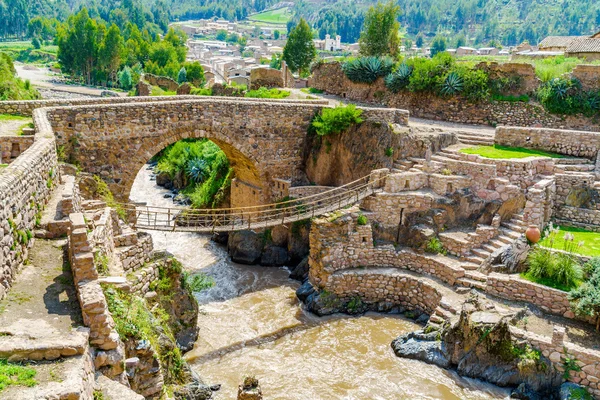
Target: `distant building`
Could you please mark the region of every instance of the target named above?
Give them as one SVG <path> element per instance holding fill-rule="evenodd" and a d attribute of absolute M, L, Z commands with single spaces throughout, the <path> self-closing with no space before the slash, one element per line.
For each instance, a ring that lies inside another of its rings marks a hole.
<path fill-rule="evenodd" d="M 500 50 L 494 47 L 485 47 L 487 48 L 482 48 L 478 49 L 478 54 L 481 55 L 485 55 L 490 56 L 499 55 Z"/>
<path fill-rule="evenodd" d="M 567 48 L 574 40 L 582 38 L 587 38 L 584 36 L 548 36 L 541 41 L 538 46 L 540 51 L 561 52 L 565 52 Z"/>
<path fill-rule="evenodd" d="M 599 32 L 589 37 L 574 39 L 567 47 L 565 53 L 566 57 L 574 57 L 581 58 L 585 59 L 589 61 L 600 60 L 600 32 Z"/>
<path fill-rule="evenodd" d="M 477 50 L 475 48 L 467 47 L 461 46 L 463 47 L 458 47 L 456 50 L 456 56 L 475 55 L 477 54 Z"/>
<path fill-rule="evenodd" d="M 333 40 L 329 34 L 327 34 L 324 40 L 314 40 L 315 46 L 317 50 L 328 51 L 338 51 L 342 50 L 341 36 L 337 35 Z"/>

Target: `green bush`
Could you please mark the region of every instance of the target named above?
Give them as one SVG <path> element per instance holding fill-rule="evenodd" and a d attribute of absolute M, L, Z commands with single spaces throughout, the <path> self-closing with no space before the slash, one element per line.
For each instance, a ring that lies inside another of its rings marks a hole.
<path fill-rule="evenodd" d="M 598 267 L 598 257 L 586 264 L 586 271 L 589 275 L 588 279 L 580 286 L 569 293 L 569 297 L 574 313 L 580 316 L 596 318 L 596 330 L 600 329 L 600 270 Z"/>
<path fill-rule="evenodd" d="M 442 243 L 437 237 L 432 237 L 427 243 L 425 249 L 426 252 L 432 254 L 444 254 L 444 256 L 447 252 Z"/>
<path fill-rule="evenodd" d="M 367 225 L 368 223 L 368 219 L 365 215 L 361 214 L 360 214 L 357 219 L 357 225 L 362 226 Z"/>
<path fill-rule="evenodd" d="M 388 89 L 394 93 L 398 93 L 400 90 L 404 89 L 408 86 L 410 77 L 412 73 L 412 68 L 405 63 L 402 63 L 395 72 L 393 72 L 385 78 L 385 84 Z"/>
<path fill-rule="evenodd" d="M 407 89 L 413 92 L 424 92 L 422 91 L 438 92 L 447 75 L 456 64 L 454 59 L 447 52 L 443 52 L 430 59 L 420 57 L 416 57 L 408 60 L 407 63 L 412 68 L 412 72 Z"/>
<path fill-rule="evenodd" d="M 37 371 L 32 368 L 9 362 L 5 359 L 0 359 L 0 392 L 7 387 L 11 385 L 15 385 L 31 387 L 37 385 L 37 381 L 35 380 L 36 372 Z"/>
<path fill-rule="evenodd" d="M 185 284 L 189 287 L 191 291 L 196 292 L 200 292 L 207 289 L 212 288 L 215 284 L 214 278 L 209 276 L 204 273 L 198 273 L 200 274 L 188 275 L 184 275 Z"/>
<path fill-rule="evenodd" d="M 563 114 L 570 115 L 580 113 L 588 116 L 597 115 L 600 111 L 600 92 L 588 91 L 582 90 L 580 82 L 576 79 L 569 79 L 561 77 L 552 79 L 544 84 L 538 89 L 537 98 L 547 111 L 557 114 Z"/>
<path fill-rule="evenodd" d="M 462 77 L 457 74 L 456 72 L 452 71 L 446 77 L 441 85 L 440 90 L 440 94 L 445 95 L 453 95 L 457 93 L 462 92 L 464 83 Z"/>
<path fill-rule="evenodd" d="M 346 130 L 354 124 L 359 124 L 363 122 L 361 118 L 363 110 L 357 109 L 355 105 L 351 104 L 347 106 L 337 106 L 334 108 L 323 108 L 321 112 L 313 121 L 311 125 L 319 136 L 325 136 L 331 134 L 337 134 Z"/>
<path fill-rule="evenodd" d="M 258 98 L 277 99 L 281 99 L 286 98 L 290 96 L 290 91 L 282 90 L 274 88 L 272 89 L 268 89 L 264 87 L 260 87 L 259 89 L 255 90 L 248 91 L 245 95 L 245 97 L 250 98 Z"/>
<path fill-rule="evenodd" d="M 538 246 L 531 251 L 527 258 L 528 271 L 522 276 L 529 280 L 562 290 L 567 291 L 580 285 L 583 277 L 583 269 L 579 264 L 577 259 L 569 249 L 564 250 L 564 252 L 555 252 L 550 249 L 544 248 Z"/>
<path fill-rule="evenodd" d="M 373 83 L 380 77 L 386 76 L 390 74 L 394 65 L 394 61 L 389 57 L 363 57 L 345 62 L 342 66 L 342 69 L 346 75 L 352 82 L 359 83 Z"/>

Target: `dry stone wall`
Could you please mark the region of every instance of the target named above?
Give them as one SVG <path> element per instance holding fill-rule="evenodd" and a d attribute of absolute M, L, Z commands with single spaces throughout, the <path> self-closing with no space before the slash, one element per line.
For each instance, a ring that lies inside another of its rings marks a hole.
<path fill-rule="evenodd" d="M 27 232 L 31 233 L 35 229 L 36 215 L 46 203 L 59 173 L 55 148 L 52 131 L 42 111 L 33 116 L 36 126 L 35 142 L 7 167 L 0 172 L 0 201 L 2 205 L 0 212 L 0 245 L 2 249 L 0 256 L 0 300 L 5 296 L 28 254 L 28 249 L 32 242 L 19 240 L 20 237 L 30 237 Z"/>
<path fill-rule="evenodd" d="M 34 136 L 2 136 L 0 139 L 0 149 L 1 163 L 8 164 L 13 161 L 33 144 L 34 140 Z"/>
<path fill-rule="evenodd" d="M 600 148 L 600 133 L 571 130 L 566 130 L 543 128 L 520 127 L 516 126 L 500 126 L 496 128 L 495 137 L 495 143 L 499 145 L 519 147 L 542 150 L 578 157 L 583 157 L 595 160 Z M 594 128 L 598 131 L 598 126 Z"/>
<path fill-rule="evenodd" d="M 374 84 L 352 83 L 342 71 L 340 62 L 330 62 L 317 65 L 309 82 L 309 86 L 355 101 L 381 104 L 391 107 L 409 110 L 412 116 L 416 117 L 461 123 L 478 124 L 524 126 L 541 126 L 562 129 L 598 130 L 598 123 L 592 119 L 581 116 L 558 116 L 546 112 L 542 106 L 534 103 L 487 101 L 472 103 L 459 96 L 448 98 L 443 98 L 431 93 L 422 92 L 416 93 L 405 91 L 394 94 L 386 89 L 383 78 L 379 78 Z"/>

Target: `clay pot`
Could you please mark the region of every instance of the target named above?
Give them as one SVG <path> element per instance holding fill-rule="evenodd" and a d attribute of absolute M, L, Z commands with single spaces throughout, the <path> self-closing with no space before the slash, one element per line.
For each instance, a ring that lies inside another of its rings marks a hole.
<path fill-rule="evenodd" d="M 533 225 L 532 225 L 527 228 L 525 235 L 528 241 L 535 244 L 539 242 L 541 238 L 541 234 L 540 230 L 537 226 Z"/>

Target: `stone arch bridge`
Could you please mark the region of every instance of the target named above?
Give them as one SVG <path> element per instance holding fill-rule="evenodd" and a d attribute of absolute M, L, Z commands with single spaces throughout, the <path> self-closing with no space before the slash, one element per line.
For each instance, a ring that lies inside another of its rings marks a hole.
<path fill-rule="evenodd" d="M 236 179 L 232 185 L 231 207 L 265 204 L 283 198 L 289 187 L 305 181 L 303 169 L 303 154 L 307 145 L 307 133 L 312 118 L 328 104 L 322 101 L 274 100 L 229 98 L 187 97 L 154 101 L 150 98 L 120 99 L 105 103 L 79 101 L 76 105 L 47 108 L 46 113 L 60 150 L 71 161 L 79 165 L 84 171 L 99 175 L 108 183 L 118 201 L 127 202 L 134 179 L 141 168 L 158 152 L 176 141 L 187 138 L 209 138 L 225 152 L 235 172 Z M 363 118 L 393 124 L 408 124 L 408 112 L 396 109 L 364 108 Z"/>

